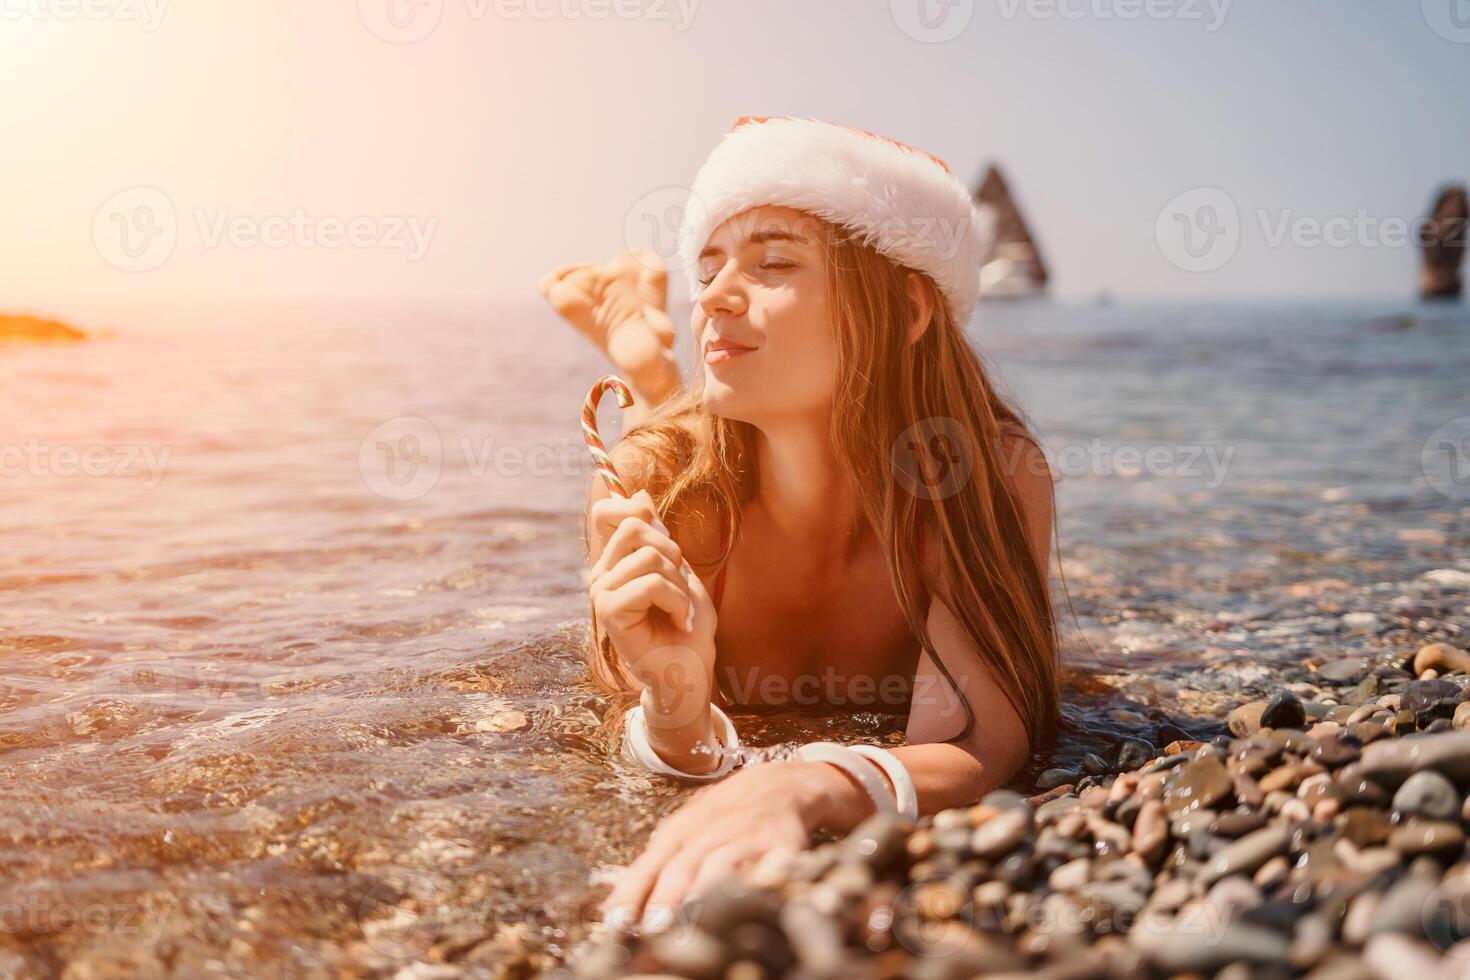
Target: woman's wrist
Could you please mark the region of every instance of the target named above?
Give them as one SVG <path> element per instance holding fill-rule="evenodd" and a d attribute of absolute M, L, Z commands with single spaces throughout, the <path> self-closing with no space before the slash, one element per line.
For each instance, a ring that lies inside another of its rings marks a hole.
<path fill-rule="evenodd" d="M 694 696 L 686 691 L 672 702 L 661 700 L 650 686 L 645 686 L 640 695 L 649 743 L 659 757 L 672 767 L 691 774 L 701 774 L 717 769 L 720 763 L 722 747 L 716 735 L 713 716 L 708 699 L 687 700 Z"/>
<path fill-rule="evenodd" d="M 855 779 L 836 766 L 828 763 L 792 759 L 784 764 L 802 769 L 801 778 L 796 780 L 796 801 L 807 832 L 824 829 L 842 832 L 849 831 L 876 812 L 876 807 L 869 795 Z"/>

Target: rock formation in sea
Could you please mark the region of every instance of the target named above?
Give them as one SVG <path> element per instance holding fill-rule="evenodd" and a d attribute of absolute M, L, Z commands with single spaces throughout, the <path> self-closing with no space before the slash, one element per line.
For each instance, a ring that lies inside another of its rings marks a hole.
<path fill-rule="evenodd" d="M 1449 185 L 1441 189 L 1429 218 L 1424 239 L 1421 243 L 1423 254 L 1420 285 L 1420 294 L 1422 299 L 1457 299 L 1462 295 L 1463 283 L 1460 271 L 1465 252 L 1467 232 L 1470 228 L 1470 207 L 1467 203 L 1467 193 L 1464 185 Z"/>
<path fill-rule="evenodd" d="M 86 333 L 59 321 L 27 316 L 0 314 L 0 343 L 46 343 L 73 342 L 86 339 Z"/>
<path fill-rule="evenodd" d="M 973 196 L 975 203 L 992 217 L 994 238 L 991 252 L 981 265 L 981 298 L 1012 298 L 1039 294 L 1047 288 L 1048 274 L 1038 246 L 1011 194 L 1006 180 L 998 166 L 991 165 Z"/>

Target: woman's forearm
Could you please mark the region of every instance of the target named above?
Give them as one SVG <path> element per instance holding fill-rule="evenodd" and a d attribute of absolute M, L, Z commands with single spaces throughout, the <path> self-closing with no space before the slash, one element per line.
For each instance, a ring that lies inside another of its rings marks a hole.
<path fill-rule="evenodd" d="M 904 764 L 915 786 L 921 816 L 976 802 L 987 793 L 1003 784 L 1010 775 L 988 767 L 960 746 L 944 743 L 901 746 L 890 751 Z M 814 800 L 808 810 L 817 823 L 809 829 L 825 828 L 841 832 L 848 832 L 877 811 L 874 803 L 857 782 L 836 766 L 825 765 L 819 778 L 813 780 L 811 790 Z"/>
<path fill-rule="evenodd" d="M 719 768 L 721 747 L 715 732 L 713 715 L 708 698 L 677 701 L 672 706 L 653 692 L 652 688 L 645 688 L 640 697 L 648 733 L 649 744 L 658 756 L 672 767 L 691 774 L 701 774 Z M 693 697 L 688 691 L 682 693 L 684 700 Z"/>

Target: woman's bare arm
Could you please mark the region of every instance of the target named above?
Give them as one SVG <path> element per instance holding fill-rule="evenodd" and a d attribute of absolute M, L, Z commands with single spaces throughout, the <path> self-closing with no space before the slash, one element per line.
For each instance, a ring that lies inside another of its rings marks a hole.
<path fill-rule="evenodd" d="M 908 769 L 917 791 L 920 813 L 927 814 L 971 803 L 1010 780 L 1025 762 L 1030 750 L 1025 724 L 955 616 L 940 600 L 932 601 L 926 624 L 936 651 L 971 707 L 975 724 L 965 740 L 947 743 L 964 729 L 965 709 L 927 652 L 922 656 L 916 677 L 906 745 L 892 750 Z M 1053 507 L 1053 475 L 1038 447 L 1027 439 L 1011 444 L 1009 458 L 1018 461 L 1010 478 L 1024 509 L 1029 540 L 1044 570 L 1048 567 Z M 813 776 L 824 783 L 815 809 L 822 827 L 847 831 L 876 811 L 871 799 L 854 781 L 830 765 Z"/>

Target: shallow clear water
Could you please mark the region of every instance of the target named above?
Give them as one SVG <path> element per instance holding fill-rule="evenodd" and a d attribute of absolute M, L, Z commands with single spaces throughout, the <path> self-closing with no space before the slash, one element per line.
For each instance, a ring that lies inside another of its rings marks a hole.
<path fill-rule="evenodd" d="M 49 970 L 79 959 L 125 971 L 310 973 L 341 964 L 383 972 L 413 958 L 483 964 L 517 960 L 521 945 L 557 953 L 593 919 L 588 873 L 626 860 L 679 791 L 612 763 L 595 724 L 606 703 L 579 680 L 585 611 L 578 515 L 589 469 L 575 419 L 588 383 L 605 365 L 547 310 L 532 305 L 312 311 L 278 309 L 149 318 L 82 346 L 1 349 L 0 430 L 0 777 L 9 791 L 0 815 L 0 965 Z M 1164 720 L 1212 735 L 1229 707 L 1280 682 L 1284 669 L 1308 659 L 1395 642 L 1390 604 L 1430 568 L 1470 568 L 1470 511 L 1427 482 L 1420 453 L 1435 427 L 1470 412 L 1470 314 L 1452 309 L 1325 307 L 1099 307 L 985 306 L 974 334 L 1003 380 L 1023 401 L 1058 471 L 1061 548 L 1071 606 L 1058 594 L 1069 654 L 1068 731 L 1055 762 L 1067 765 L 1125 733 L 1151 735 Z M 890 718 L 779 716 L 742 721 L 742 736 L 757 743 L 898 731 Z M 1343 613 L 1376 612 L 1383 630 L 1347 627 Z"/>

